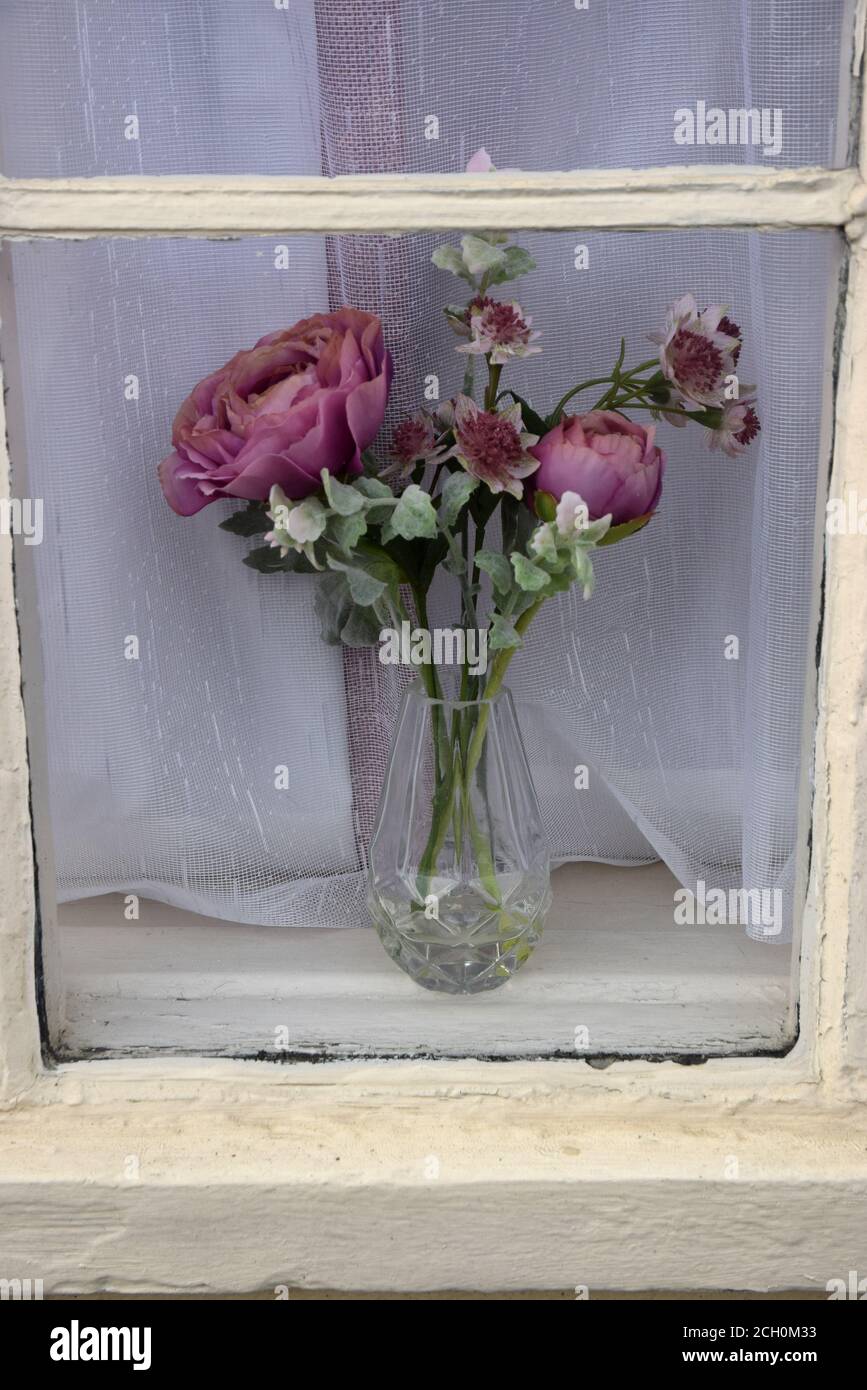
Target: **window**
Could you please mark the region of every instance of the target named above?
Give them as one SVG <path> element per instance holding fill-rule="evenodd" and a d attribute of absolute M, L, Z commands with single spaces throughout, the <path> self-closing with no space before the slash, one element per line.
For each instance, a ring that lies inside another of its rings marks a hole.
<path fill-rule="evenodd" d="M 512 226 L 539 248 L 541 292 L 555 313 L 573 295 L 598 316 L 593 290 L 556 276 L 578 239 L 605 268 L 610 295 L 622 294 L 636 266 L 712 265 L 711 278 L 748 261 L 752 314 L 778 424 L 776 465 L 761 473 L 751 517 L 769 561 L 751 576 L 733 572 L 717 613 L 753 601 L 747 712 L 754 802 L 735 833 L 778 874 L 784 844 L 795 946 L 773 948 L 726 929 L 675 928 L 671 912 L 676 883 L 657 862 L 627 869 L 570 864 L 557 872 L 552 938 L 526 989 L 475 1002 L 417 1001 L 363 928 L 235 926 L 226 902 L 209 922 L 183 915 L 215 901 L 213 808 L 201 821 L 186 900 L 149 898 L 144 882 L 160 852 L 170 860 L 174 827 L 142 824 L 139 844 L 98 802 L 111 780 L 97 764 L 112 730 L 52 743 L 52 720 L 78 651 L 75 692 L 107 685 L 85 646 L 111 627 L 120 643 L 151 617 L 140 593 L 137 622 L 126 623 L 119 566 L 126 562 L 131 592 L 146 539 L 103 527 L 104 555 L 70 596 L 49 550 L 20 544 L 16 561 L 41 902 L 43 1021 L 60 1071 L 35 1064 L 36 1017 L 27 970 L 33 955 L 29 860 L 21 829 L 27 806 L 9 575 L 5 578 L 10 892 L 6 1089 L 120 1104 L 138 1076 L 145 1101 L 182 1096 L 194 1071 L 173 1070 L 159 1052 L 250 1057 L 290 1061 L 276 1084 L 304 1086 L 304 1058 L 442 1058 L 422 1073 L 329 1074 L 336 1104 L 391 1087 L 552 1085 L 559 1099 L 550 1125 L 560 1138 L 581 1128 L 580 1105 L 605 1107 L 611 1143 L 637 1096 L 683 1139 L 662 1093 L 686 1107 L 718 1106 L 717 1120 L 684 1162 L 692 1174 L 735 1141 L 725 1126 L 738 1105 L 755 1106 L 755 1131 L 784 1159 L 776 1173 L 754 1137 L 738 1151 L 769 1192 L 824 1180 L 811 1166 L 808 1121 L 786 1146 L 771 1113 L 784 1096 L 796 1107 L 820 1086 L 820 1107 L 840 1111 L 862 1088 L 864 1002 L 856 984 L 864 912 L 853 867 L 862 842 L 853 647 L 865 626 L 857 533 L 825 534 L 825 471 L 832 442 L 832 358 L 840 283 L 848 283 L 829 496 L 858 511 L 865 425 L 857 408 L 864 309 L 861 175 L 846 167 L 852 18 L 848 6 L 784 6 L 787 37 L 724 5 L 702 19 L 738 28 L 739 61 L 690 26 L 668 24 L 670 72 L 649 114 L 626 83 L 608 100 L 609 139 L 592 123 L 592 92 L 581 91 L 573 133 L 530 120 L 501 162 L 540 172 L 452 178 L 473 148 L 423 135 L 436 84 L 426 87 L 425 7 L 388 4 L 413 80 L 392 91 L 391 67 L 349 74 L 343 50 L 350 24 L 366 26 L 364 7 L 259 5 L 242 34 L 226 6 L 199 37 L 183 6 L 165 3 L 159 35 L 111 4 L 77 6 L 74 45 L 50 5 L 0 9 L 17 70 L 5 86 L 3 227 L 8 237 L 4 350 L 13 496 L 56 456 L 58 411 L 72 423 L 76 447 L 91 438 L 134 464 L 157 445 L 153 423 L 172 414 L 175 370 L 200 375 L 192 333 L 182 343 L 169 332 L 181 310 L 208 315 L 208 343 L 235 347 L 274 287 L 274 247 L 285 245 L 299 274 L 285 301 L 338 277 L 353 291 L 385 259 L 398 286 L 428 260 L 427 234 Z M 589 43 L 605 51 L 631 5 L 604 18 L 550 0 L 530 24 L 522 6 L 507 7 L 505 55 L 542 34 L 557 58 L 558 91 L 572 80 L 559 43 L 568 26 L 597 24 Z M 296 111 L 277 103 L 251 112 L 243 71 L 280 63 L 267 25 L 288 25 Z M 716 144 L 708 138 L 709 74 L 725 74 L 725 121 L 749 99 L 760 115 L 757 141 Z M 52 103 L 48 122 L 29 120 L 27 102 L 46 101 L 46 68 L 76 53 L 99 100 Z M 294 849 L 315 864 L 321 823 L 353 814 L 343 786 L 318 802 L 299 795 Z M 632 835 L 620 860 L 647 861 L 648 822 L 624 815 L 625 787 L 608 782 L 607 835 Z M 719 1060 L 657 1080 L 639 1060 L 612 1063 L 601 1091 L 594 1066 L 629 1055 Z M 204 72 L 228 44 L 241 46 L 236 83 L 217 110 Z M 857 1116 L 840 1119 L 839 1182 L 857 1187 Z M 202 55 L 180 106 L 165 101 L 173 54 Z M 125 100 L 133 52 L 148 53 L 150 110 Z M 852 1249 L 845 1196 L 815 1259 Z M 785 1282 L 785 1257 L 774 1245 L 744 1277 Z M 316 653 L 316 703 L 328 716 L 329 682 L 344 679 Z M 712 820 L 700 778 L 671 802 Z M 340 98 L 348 74 L 380 97 L 355 110 Z M 773 779 L 795 757 L 801 770 L 798 805 Z M 794 548 L 814 578 L 785 603 Z M 161 393 L 159 407 L 122 396 L 128 376 Z M 560 768 L 573 762 L 572 740 L 537 750 Z M 624 1171 L 623 1186 L 650 1203 L 649 1175 Z M 629 1278 L 602 1239 L 598 1258 L 609 1279 Z M 150 719 L 158 683 L 152 670 L 135 698 Z M 335 766 L 312 739 L 311 784 Z M 136 849 L 149 864 L 140 884 L 122 884 Z M 546 676 L 547 652 L 526 676 L 529 700 Z M 808 103 L 798 74 L 809 57 L 818 84 Z M 826 610 L 819 614 L 819 556 L 827 543 Z M 214 281 L 245 286 L 243 296 L 214 300 Z M 315 98 L 298 94 L 317 60 L 322 68 Z M 431 1135 L 421 1108 L 407 1151 Z M 810 439 L 791 424 L 809 396 Z M 213 1076 L 230 1089 L 241 1075 L 229 1061 Z M 262 1102 L 271 1082 L 258 1069 L 249 1094 Z M 809 657 L 821 636 L 819 700 Z M 234 586 L 237 554 L 215 562 Z M 57 642 L 77 630 L 61 667 Z M 561 1244 L 553 1261 L 561 1278 L 569 1263 Z M 52 908 L 56 877 L 70 901 Z M 629 160 L 644 127 L 657 133 Z M 498 1124 L 484 1105 L 479 1135 Z M 141 361 L 122 360 L 137 334 Z M 70 486 L 69 512 L 89 500 Z M 548 823 L 563 821 L 552 789 Z M 526 86 L 528 67 L 503 75 Z M 135 1056 L 144 1063 L 76 1061 Z M 820 715 L 813 793 L 813 731 Z M 183 798 L 173 813 L 191 827 Z M 774 111 L 784 113 L 778 150 Z M 583 175 L 543 171 L 584 166 Z M 286 127 L 303 133 L 286 148 Z"/>

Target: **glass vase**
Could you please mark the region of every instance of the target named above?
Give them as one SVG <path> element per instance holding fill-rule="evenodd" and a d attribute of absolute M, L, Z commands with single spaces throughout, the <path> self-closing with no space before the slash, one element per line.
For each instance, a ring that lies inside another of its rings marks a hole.
<path fill-rule="evenodd" d="M 510 692 L 503 688 L 490 698 L 464 700 L 432 699 L 417 679 L 404 694 L 369 855 L 369 909 L 382 943 L 393 960 L 422 987 L 451 994 L 475 993 L 501 986 L 527 961 L 540 937 L 550 898 L 550 857 L 533 783 Z"/>

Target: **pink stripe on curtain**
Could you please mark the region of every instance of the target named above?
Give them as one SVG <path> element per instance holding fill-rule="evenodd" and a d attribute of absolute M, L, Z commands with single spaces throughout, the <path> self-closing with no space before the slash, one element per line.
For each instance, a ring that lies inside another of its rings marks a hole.
<path fill-rule="evenodd" d="M 402 80 L 400 0 L 382 0 L 375 5 L 344 0 L 314 0 L 319 77 L 322 166 L 325 176 L 369 172 L 403 172 L 407 166 L 405 107 Z M 410 320 L 408 251 L 404 240 L 380 236 L 333 237 L 325 241 L 330 309 L 347 303 L 381 315 L 396 367 L 392 406 L 382 437 L 390 436 L 390 422 L 408 403 L 414 384 L 401 379 L 401 362 L 406 362 Z M 350 774 L 356 839 L 360 859 L 364 864 L 386 766 L 400 696 L 410 676 L 380 663 L 377 648 L 343 648 Z"/>

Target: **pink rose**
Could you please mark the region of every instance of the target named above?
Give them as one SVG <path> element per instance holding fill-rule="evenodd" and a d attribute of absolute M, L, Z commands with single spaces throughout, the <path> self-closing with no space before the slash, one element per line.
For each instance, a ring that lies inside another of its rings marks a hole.
<path fill-rule="evenodd" d="M 654 427 L 645 428 L 612 411 L 592 411 L 583 416 L 566 416 L 529 450 L 541 463 L 531 482 L 532 488 L 551 493 L 558 501 L 567 490 L 576 493 L 586 503 L 591 521 L 611 513 L 613 526 L 653 512 L 659 501 L 665 464 L 665 455 L 654 443 Z"/>
<path fill-rule="evenodd" d="M 392 375 L 392 359 L 384 347 L 380 318 L 347 306 L 331 313 L 314 315 L 289 328 L 263 336 L 252 349 L 239 351 L 228 363 L 199 383 L 177 412 L 172 431 L 173 452 L 159 465 L 160 482 L 169 504 L 180 515 L 190 515 L 223 496 L 263 501 L 277 484 L 291 500 L 301 499 L 321 487 L 320 470 L 354 477 L 362 472 L 361 454 L 374 440 L 385 412 Z"/>

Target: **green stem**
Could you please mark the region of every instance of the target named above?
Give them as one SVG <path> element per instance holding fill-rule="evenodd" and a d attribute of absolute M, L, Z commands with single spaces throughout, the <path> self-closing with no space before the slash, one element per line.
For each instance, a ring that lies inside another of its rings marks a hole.
<path fill-rule="evenodd" d="M 516 647 L 499 652 L 493 663 L 471 737 L 466 744 L 466 730 L 460 730 L 445 780 L 438 783 L 434 801 L 431 827 L 427 843 L 419 865 L 418 887 L 422 902 L 427 897 L 438 857 L 444 843 L 449 824 L 456 814 L 454 802 L 457 780 L 457 766 L 461 763 L 461 790 L 462 812 L 466 817 L 479 864 L 481 879 L 495 903 L 501 900 L 490 848 L 482 839 L 470 806 L 470 786 L 483 751 L 490 709 L 489 702 L 499 691 Z M 545 599 L 539 599 L 516 620 L 515 629 L 522 634 L 532 621 Z M 467 711 L 459 709 L 455 714 L 458 730 Z M 465 756 L 461 756 L 461 746 L 466 748 Z"/>
<path fill-rule="evenodd" d="M 451 762 L 450 753 L 442 706 L 434 703 L 431 713 L 437 783 L 445 776 Z M 442 700 L 442 693 L 436 668 L 433 663 L 423 663 L 420 667 L 420 675 L 428 697 L 432 700 Z M 429 620 L 427 610 L 425 591 L 419 587 L 411 586 L 419 625 L 429 631 Z M 408 619 L 405 607 L 398 595 L 398 604 L 402 616 Z"/>
<path fill-rule="evenodd" d="M 707 423 L 702 419 L 703 411 L 692 412 L 662 404 L 642 403 L 636 402 L 629 405 L 630 410 L 645 409 L 685 418 L 701 424 Z"/>
<path fill-rule="evenodd" d="M 549 418 L 558 420 L 562 411 L 567 403 L 576 395 L 592 386 L 599 385 L 611 382 L 611 374 L 604 377 L 589 379 L 577 385 L 564 395 L 560 400 Z"/>
<path fill-rule="evenodd" d="M 491 673 L 485 687 L 484 700 L 469 748 L 467 757 L 466 776 L 471 776 L 478 764 L 482 751 L 490 706 L 488 702 L 499 692 L 511 659 L 518 648 L 512 647 L 499 652 L 492 665 Z M 523 634 L 545 601 L 544 597 L 537 600 L 519 616 L 514 625 L 517 632 Z"/>
<path fill-rule="evenodd" d="M 484 409 L 489 412 L 495 409 L 497 397 L 497 391 L 502 370 L 502 364 L 492 364 L 489 356 L 487 359 L 488 364 L 489 378 L 484 400 Z"/>

